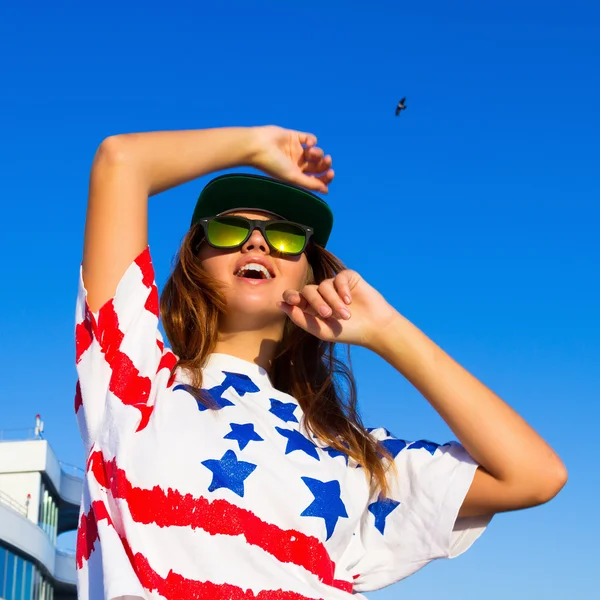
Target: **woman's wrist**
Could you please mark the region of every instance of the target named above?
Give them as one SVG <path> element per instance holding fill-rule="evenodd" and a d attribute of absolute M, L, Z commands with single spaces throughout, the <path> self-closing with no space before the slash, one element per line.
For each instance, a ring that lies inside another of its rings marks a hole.
<path fill-rule="evenodd" d="M 232 132 L 235 132 L 235 136 L 239 139 L 238 151 L 237 156 L 234 157 L 235 167 L 243 167 L 247 166 L 255 168 L 258 168 L 258 160 L 264 145 L 261 143 L 260 126 L 250 126 L 248 127 L 240 127 L 230 128 Z"/>
<path fill-rule="evenodd" d="M 413 324 L 396 310 L 392 308 L 392 312 L 385 321 L 381 320 L 369 336 L 365 346 L 385 360 L 406 376 L 423 360 L 427 361 L 432 358 L 435 344 Z"/>

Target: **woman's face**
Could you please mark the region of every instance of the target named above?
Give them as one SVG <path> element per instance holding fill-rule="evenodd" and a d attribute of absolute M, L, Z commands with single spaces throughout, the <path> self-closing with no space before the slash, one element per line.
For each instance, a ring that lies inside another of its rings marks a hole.
<path fill-rule="evenodd" d="M 240 318 L 245 320 L 240 323 L 254 327 L 263 325 L 267 326 L 275 321 L 285 321 L 285 315 L 277 306 L 286 290 L 300 290 L 307 281 L 309 265 L 305 254 L 294 256 L 284 255 L 271 250 L 260 231 L 256 229 L 242 246 L 233 250 L 224 250 L 213 248 L 207 242 L 202 242 L 198 255 L 202 265 L 209 275 L 223 283 L 225 296 L 227 301 L 227 320 Z M 251 278 L 242 267 L 250 264 L 260 265 L 268 270 L 270 278 Z M 267 212 L 253 211 L 229 213 L 257 220 L 267 220 L 277 218 Z"/>

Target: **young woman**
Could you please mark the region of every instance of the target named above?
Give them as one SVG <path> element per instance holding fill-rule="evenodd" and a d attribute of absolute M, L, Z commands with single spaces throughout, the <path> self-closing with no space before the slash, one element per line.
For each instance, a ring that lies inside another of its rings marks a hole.
<path fill-rule="evenodd" d="M 433 559 L 460 555 L 480 535 L 494 513 L 539 505 L 553 498 L 566 482 L 566 470 L 555 453 L 519 415 L 418 330 L 357 273 L 347 269 L 325 248 L 332 226 L 331 210 L 313 191 L 326 193 L 334 177 L 331 158 L 317 147 L 314 135 L 271 126 L 119 135 L 101 143 L 92 167 L 76 326 L 78 384 L 75 404 L 88 457 L 77 549 L 80 598 L 257 599 L 264 600 L 343 599 L 357 593 L 379 589 L 412 574 Z M 357 413 L 352 374 L 336 356 L 335 343 L 365 346 L 390 363 L 421 392 L 460 440 L 440 446 L 429 441 L 405 442 L 383 429 L 365 430 Z M 203 189 L 160 303 L 147 241 L 147 197 L 212 172 L 248 165 L 271 176 L 226 175 L 213 180 Z M 158 330 L 159 313 L 173 351 L 166 348 Z M 369 245 L 367 229 L 353 233 Z"/>

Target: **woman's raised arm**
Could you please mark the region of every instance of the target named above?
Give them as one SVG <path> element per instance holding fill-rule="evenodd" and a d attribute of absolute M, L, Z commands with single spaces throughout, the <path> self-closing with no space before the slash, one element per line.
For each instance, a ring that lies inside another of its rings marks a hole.
<path fill-rule="evenodd" d="M 91 170 L 82 268 L 90 309 L 95 312 L 114 295 L 117 284 L 126 269 L 147 245 L 147 207 L 148 197 L 216 170 L 251 164 L 256 151 L 256 137 L 253 128 L 222 128 L 202 130 L 168 131 L 119 135 L 106 138 L 99 146 Z"/>
<path fill-rule="evenodd" d="M 82 268 L 88 303 L 92 311 L 96 311 L 114 295 L 118 282 L 129 265 L 147 247 L 147 205 L 148 197 L 212 172 L 239 166 L 252 166 L 282 180 L 299 185 L 311 190 L 326 193 L 334 175 L 331 169 L 331 158 L 316 146 L 317 138 L 312 134 L 273 126 L 243 128 L 238 127 L 198 130 L 166 131 L 119 135 L 106 138 L 101 144 L 96 154 L 91 171 Z"/>

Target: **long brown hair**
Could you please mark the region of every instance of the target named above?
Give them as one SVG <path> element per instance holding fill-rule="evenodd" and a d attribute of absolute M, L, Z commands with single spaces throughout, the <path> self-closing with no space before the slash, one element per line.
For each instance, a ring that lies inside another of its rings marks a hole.
<path fill-rule="evenodd" d="M 356 383 L 350 366 L 349 346 L 343 360 L 337 353 L 336 344 L 322 341 L 298 327 L 288 319 L 269 372 L 270 380 L 275 388 L 294 397 L 303 411 L 307 430 L 329 446 L 346 454 L 364 468 L 373 492 L 378 489 L 384 494 L 389 490 L 386 475 L 390 455 L 365 429 L 357 409 Z M 207 358 L 216 348 L 219 319 L 226 309 L 226 301 L 220 289 L 220 283 L 206 273 L 197 257 L 197 250 L 203 235 L 202 227 L 196 224 L 188 232 L 175 259 L 174 267 L 160 298 L 161 316 L 164 328 L 174 353 L 178 356 L 177 366 L 185 369 L 190 375 L 193 387 L 202 390 L 202 368 Z M 307 251 L 310 282 L 319 283 L 334 276 L 345 268 L 341 261 L 328 251 L 316 245 L 310 245 Z M 196 398 L 210 407 L 212 401 L 200 393 Z"/>

